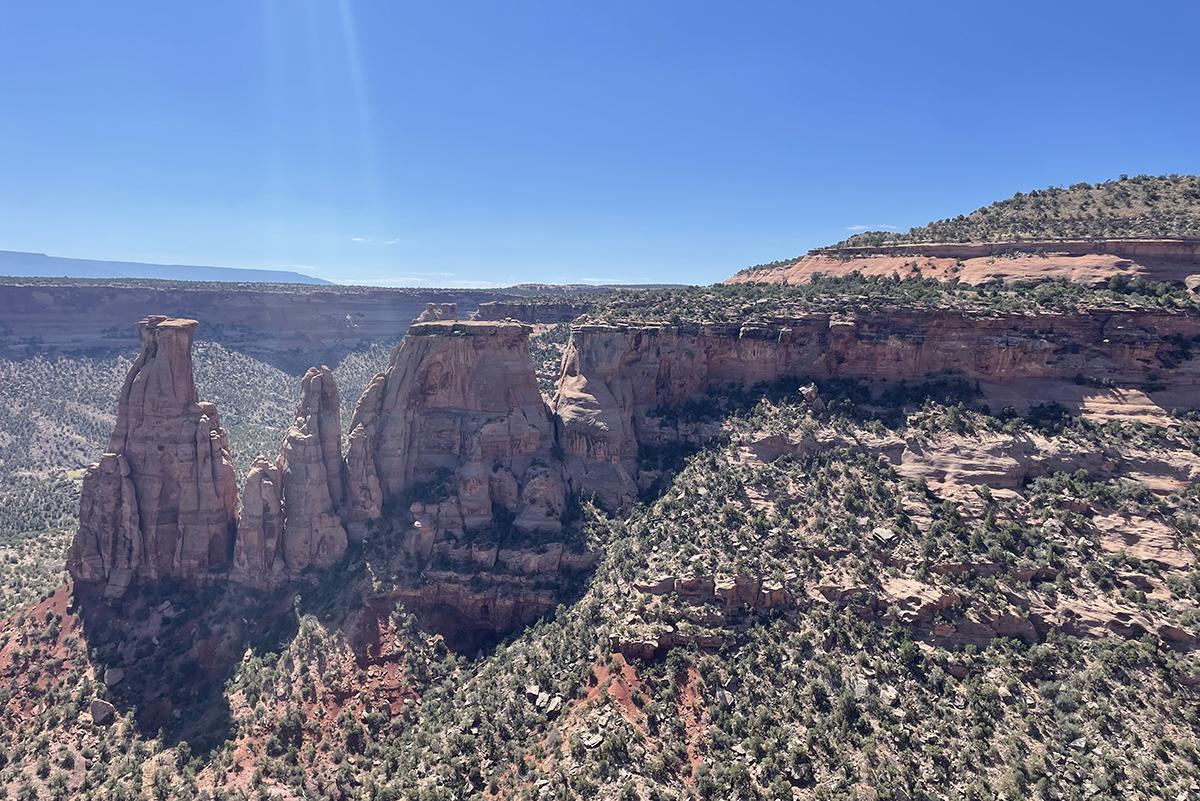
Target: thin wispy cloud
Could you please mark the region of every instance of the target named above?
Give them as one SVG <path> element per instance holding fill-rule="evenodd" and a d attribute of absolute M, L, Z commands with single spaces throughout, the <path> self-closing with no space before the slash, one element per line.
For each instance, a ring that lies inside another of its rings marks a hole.
<path fill-rule="evenodd" d="M 846 230 L 851 231 L 882 230 L 887 230 L 896 231 L 900 230 L 900 226 L 882 224 L 876 225 L 869 225 L 858 224 L 846 226 Z"/>
<path fill-rule="evenodd" d="M 403 240 L 399 238 L 380 239 L 378 240 L 372 237 L 365 237 L 358 236 L 350 238 L 350 241 L 356 243 L 372 243 L 377 242 L 384 245 L 391 246 L 398 244 Z"/>

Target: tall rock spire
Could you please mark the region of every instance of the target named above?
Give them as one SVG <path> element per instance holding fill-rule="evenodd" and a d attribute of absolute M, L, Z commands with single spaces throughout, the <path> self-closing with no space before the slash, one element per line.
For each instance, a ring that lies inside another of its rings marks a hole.
<path fill-rule="evenodd" d="M 311 566 L 325 567 L 339 560 L 347 547 L 347 536 L 339 515 L 344 502 L 345 484 L 341 451 L 340 400 L 332 372 L 328 367 L 309 368 L 302 381 L 301 396 L 293 425 L 288 429 L 276 467 L 282 480 L 283 526 L 283 558 L 289 573 L 296 574 Z"/>
<path fill-rule="evenodd" d="M 267 586 L 281 579 L 285 574 L 282 552 L 284 525 L 282 502 L 282 475 L 277 465 L 260 454 L 248 472 L 244 482 L 231 577 L 238 582 L 255 586 Z"/>
<path fill-rule="evenodd" d="M 106 453 L 86 472 L 81 492 L 80 525 L 68 554 L 68 569 L 80 581 L 105 582 L 108 595 L 120 595 L 133 579 L 206 574 L 226 571 L 232 556 L 238 495 L 228 442 L 215 405 L 198 401 L 192 370 L 191 349 L 197 321 L 152 315 L 138 324 L 142 350 L 128 373 L 120 396 L 116 425 Z"/>

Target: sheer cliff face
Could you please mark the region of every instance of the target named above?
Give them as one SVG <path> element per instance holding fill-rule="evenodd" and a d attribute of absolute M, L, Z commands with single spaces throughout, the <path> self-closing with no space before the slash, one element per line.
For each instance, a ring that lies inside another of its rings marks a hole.
<path fill-rule="evenodd" d="M 231 285 L 165 282 L 154 286 L 131 285 L 120 281 L 86 284 L 76 282 L 21 284 L 19 279 L 0 279 L 0 355 L 18 359 L 28 354 L 28 339 L 35 336 L 41 349 L 71 353 L 115 349 L 123 352 L 137 346 L 130 324 L 151 313 L 193 317 L 201 321 L 200 336 L 300 376 L 310 366 L 323 363 L 334 364 L 366 342 L 394 342 L 431 301 L 441 307 L 455 306 L 461 316 L 472 314 L 480 302 L 498 297 L 492 292 L 466 290 L 449 292 L 331 287 L 293 287 L 287 290 Z"/>
<path fill-rule="evenodd" d="M 250 586 L 269 586 L 293 579 L 309 569 L 330 567 L 345 554 L 349 530 L 360 533 L 383 513 L 386 504 L 419 496 L 428 500 L 410 505 L 415 551 L 428 558 L 437 542 L 509 517 L 517 531 L 540 534 L 559 532 L 565 504 L 565 481 L 552 449 L 554 430 L 528 354 L 528 327 L 513 323 L 428 322 L 415 325 L 384 372 L 373 380 L 358 404 L 345 462 L 342 455 L 338 392 L 330 368 L 310 369 L 303 378 L 299 406 L 275 461 L 260 456 L 245 478 L 239 510 L 226 437 L 213 405 L 196 401 L 190 350 L 197 322 L 156 317 L 142 323 L 143 350 L 127 380 L 109 450 L 84 480 L 80 526 L 70 553 L 70 572 L 79 580 L 106 583 L 117 596 L 135 579 L 228 577 Z"/>
<path fill-rule="evenodd" d="M 621 326 L 587 325 L 574 328 L 553 408 L 572 490 L 593 494 L 612 509 L 636 497 L 638 444 L 650 440 L 645 424 L 646 413 L 655 406 L 675 404 L 704 391 L 727 384 L 749 385 L 786 376 L 839 377 L 899 380 L 950 372 L 974 380 L 999 383 L 1033 379 L 1070 380 L 1082 376 L 1196 388 L 1200 383 L 1200 367 L 1190 357 L 1189 345 L 1200 333 L 1200 324 L 1188 316 L 1148 312 L 1096 312 L 1067 315 L 973 315 L 948 311 L 894 310 L 846 315 L 812 314 L 771 325 L 635 325 Z M 1037 397 L 1038 387 L 1030 387 L 1028 401 L 1051 400 Z"/>
<path fill-rule="evenodd" d="M 242 583 L 266 587 L 338 562 L 351 539 L 375 528 L 377 536 L 398 536 L 418 562 L 461 540 L 461 534 L 501 523 L 527 535 L 553 535 L 561 530 L 568 489 L 617 509 L 637 497 L 639 448 L 680 436 L 664 429 L 650 412 L 728 384 L 748 385 L 790 376 L 912 380 L 947 372 L 999 389 L 1018 386 L 1025 402 L 1060 400 L 1048 388 L 1070 386 L 1080 377 L 1112 379 L 1126 387 L 1142 384 L 1163 408 L 1190 406 L 1200 385 L 1199 322 L 1195 317 L 1157 312 L 1083 312 L 1075 314 L 971 314 L 942 310 L 883 310 L 840 315 L 810 314 L 765 325 L 585 325 L 574 328 L 551 412 L 538 390 L 525 325 L 512 322 L 433 321 L 415 324 L 357 403 L 344 460 L 338 418 L 338 394 L 329 368 L 311 369 L 303 378 L 300 405 L 277 460 L 260 457 L 245 479 L 239 519 L 228 446 L 214 406 L 196 400 L 189 353 L 196 322 L 153 317 L 141 323 L 143 350 L 127 379 L 110 448 L 84 478 L 79 530 L 70 553 L 69 568 L 76 579 L 105 582 L 118 594 L 135 578 L 229 576 Z"/>
<path fill-rule="evenodd" d="M 81 494 L 80 527 L 69 554 L 69 570 L 80 579 L 105 582 L 111 594 L 119 594 L 133 579 L 205 574 L 226 570 L 232 555 L 237 503 L 235 479 L 226 435 L 214 405 L 197 401 L 192 372 L 191 347 L 197 321 L 150 316 L 138 325 L 142 349 L 128 375 L 119 400 L 117 424 L 105 455 L 85 473 Z"/>
<path fill-rule="evenodd" d="M 414 324 L 391 358 L 388 368 L 371 382 L 355 409 L 347 453 L 347 518 L 356 533 L 369 521 L 379 519 L 385 505 L 407 499 L 419 483 L 426 489 L 442 487 L 443 500 L 417 503 L 410 509 L 419 522 L 441 531 L 459 532 L 489 525 L 501 510 L 514 516 L 515 526 L 525 531 L 553 531 L 559 528 L 565 492 L 560 468 L 552 457 L 553 429 L 548 411 L 538 389 L 528 346 L 529 328 L 521 324 L 440 321 Z"/>

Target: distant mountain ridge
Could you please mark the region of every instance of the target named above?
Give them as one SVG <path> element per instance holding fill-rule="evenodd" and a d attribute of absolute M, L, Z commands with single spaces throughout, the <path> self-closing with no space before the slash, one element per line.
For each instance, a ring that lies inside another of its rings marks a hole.
<path fill-rule="evenodd" d="M 0 251 L 0 275 L 29 277 L 110 278 L 133 278 L 198 281 L 273 283 L 288 283 L 318 285 L 328 285 L 329 281 L 293 271 L 184 265 L 171 265 L 58 257 L 40 253 L 12 251 Z"/>

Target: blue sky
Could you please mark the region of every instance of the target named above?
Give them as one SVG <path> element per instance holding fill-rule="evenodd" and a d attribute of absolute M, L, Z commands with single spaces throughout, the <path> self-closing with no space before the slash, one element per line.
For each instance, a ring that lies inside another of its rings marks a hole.
<path fill-rule="evenodd" d="M 393 0 L 208 0 L 198 3 L 63 0 L 50 3 L 12 1 L 0 10 L 0 248 L 68 256 L 301 270 L 341 282 L 428 286 L 501 285 L 524 281 L 712 282 L 750 264 L 781 258 L 842 238 L 857 227 L 909 226 L 972 209 L 1020 190 L 1135 173 L 1200 172 L 1200 4 L 1193 2 L 714 3 L 692 2 L 400 2 Z"/>

